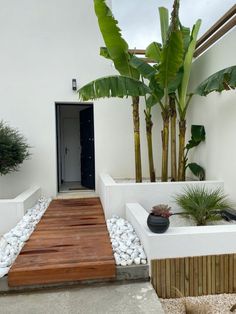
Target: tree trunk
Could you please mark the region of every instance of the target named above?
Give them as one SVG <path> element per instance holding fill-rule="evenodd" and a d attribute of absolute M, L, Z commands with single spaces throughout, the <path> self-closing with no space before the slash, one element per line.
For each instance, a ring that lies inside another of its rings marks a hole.
<path fill-rule="evenodd" d="M 169 104 L 171 123 L 171 181 L 177 181 L 177 173 L 176 154 L 176 115 L 177 117 L 175 101 L 174 95 L 170 95 L 169 98 Z"/>
<path fill-rule="evenodd" d="M 185 143 L 186 125 L 186 121 L 185 119 L 179 121 L 179 154 L 178 173 L 178 181 L 185 181 Z"/>
<path fill-rule="evenodd" d="M 162 137 L 162 174 L 161 179 L 162 177 L 162 182 L 164 182 L 168 181 L 168 155 L 169 137 L 169 113 L 167 109 L 166 111 L 162 111 L 163 127 L 163 129 L 161 133 Z"/>
<path fill-rule="evenodd" d="M 155 173 L 153 157 L 153 153 L 152 136 L 152 130 L 153 124 L 151 118 L 152 117 L 150 113 L 146 111 L 144 111 L 145 113 L 146 129 L 146 133 L 148 150 L 149 168 L 150 180 L 151 182 L 155 182 L 155 177 L 156 179 Z"/>
<path fill-rule="evenodd" d="M 133 109 L 133 119 L 134 131 L 134 135 L 135 155 L 135 173 L 136 183 L 138 183 L 142 182 L 142 177 L 141 158 L 140 138 L 140 128 L 139 109 L 139 97 L 132 97 L 133 105 L 132 103 Z"/>

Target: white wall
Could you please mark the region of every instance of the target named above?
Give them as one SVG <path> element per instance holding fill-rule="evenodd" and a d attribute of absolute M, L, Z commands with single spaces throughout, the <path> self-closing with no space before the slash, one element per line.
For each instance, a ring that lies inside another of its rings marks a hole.
<path fill-rule="evenodd" d="M 46 1 L 28 0 L 23 0 L 19 3 L 13 0 L 5 1 L 0 0 L 1 7 L 0 16 L 0 36 L 1 40 L 0 77 L 0 119 L 8 121 L 11 126 L 16 127 L 25 135 L 31 145 L 32 158 L 24 163 L 19 172 L 0 177 L 0 197 L 13 197 L 27 188 L 34 185 L 41 185 L 43 194 L 55 196 L 57 192 L 56 135 L 55 102 L 70 102 L 77 101 L 77 94 L 72 91 L 71 84 L 72 78 L 76 78 L 79 86 L 99 77 L 114 73 L 111 62 L 99 56 L 99 48 L 103 43 L 93 9 L 93 1 L 63 0 L 50 0 Z M 112 99 L 96 101 L 94 106 L 95 128 L 95 157 L 96 175 L 103 172 L 108 172 L 114 177 L 134 177 L 134 159 L 132 115 L 131 100 Z M 224 179 L 229 191 L 233 191 L 233 174 L 236 169 L 234 148 L 229 151 L 228 144 L 234 143 L 234 119 L 236 107 L 232 100 L 233 93 L 222 96 L 213 95 L 206 99 L 195 98 L 191 112 L 194 116 L 193 123 L 205 123 L 207 134 L 207 141 L 205 146 L 198 150 L 197 158 L 206 166 L 208 179 Z M 223 49 L 224 41 L 217 45 L 197 60 L 194 66 L 194 80 L 193 85 L 218 69 L 233 63 L 234 59 L 235 43 L 232 39 L 235 35 L 235 31 L 225 38 L 228 49 Z M 153 116 L 155 122 L 153 143 L 156 169 L 158 175 L 161 163 L 160 154 L 161 150 L 160 137 L 161 124 L 160 111 L 156 106 Z M 143 176 L 148 176 L 144 115 L 141 114 Z M 225 105 L 221 106 L 218 102 L 224 99 Z M 220 123 L 223 116 L 225 117 L 224 124 Z M 210 117 L 216 118 L 215 123 Z M 144 112 L 142 106 L 140 113 Z M 212 58 L 213 53 L 217 55 Z"/>
<path fill-rule="evenodd" d="M 207 179 L 214 180 L 216 179 L 225 181 L 225 186 L 226 192 L 230 194 L 231 198 L 236 202 L 235 186 L 236 164 L 236 147 L 235 143 L 236 133 L 236 90 L 220 93 L 213 93 L 205 97 L 195 96 L 190 106 L 190 110 L 188 116 L 188 127 L 192 124 L 204 124 L 206 131 L 206 142 L 198 147 L 194 153 L 194 161 L 198 162 L 205 167 Z M 235 49 L 236 51 L 236 28 L 235 28 L 201 56 L 195 60 L 193 67 L 191 90 L 207 77 L 217 71 L 229 66 L 236 64 Z"/>
<path fill-rule="evenodd" d="M 0 77 L 0 118 L 8 122 L 11 126 L 16 127 L 25 135 L 31 147 L 32 158 L 24 163 L 19 172 L 8 175 L 0 178 L 0 197 L 13 197 L 28 187 L 36 184 L 42 187 L 42 193 L 48 195 L 55 195 L 57 191 L 55 102 L 65 101 L 66 102 L 77 101 L 77 95 L 72 91 L 71 84 L 72 78 L 76 78 L 80 87 L 95 78 L 114 73 L 111 63 L 99 56 L 99 47 L 103 45 L 93 8 L 93 0 L 80 1 L 76 0 L 50 0 L 46 1 L 30 0 L 24 0 L 17 2 L 12 0 L 6 1 L 0 0 L 1 7 L 0 16 L 0 36 L 1 40 Z M 109 172 L 114 176 L 127 177 L 134 176 L 132 122 L 132 115 L 130 100 L 120 100 L 115 99 L 96 102 L 94 110 L 95 122 L 95 134 L 96 174 L 103 172 Z M 144 176 L 148 175 L 147 159 L 145 151 L 146 145 L 143 152 L 143 160 Z M 155 155 L 157 150 L 157 140 L 154 136 Z M 143 132 L 142 140 L 146 143 L 145 135 Z M 154 130 L 159 138 L 159 132 Z"/>

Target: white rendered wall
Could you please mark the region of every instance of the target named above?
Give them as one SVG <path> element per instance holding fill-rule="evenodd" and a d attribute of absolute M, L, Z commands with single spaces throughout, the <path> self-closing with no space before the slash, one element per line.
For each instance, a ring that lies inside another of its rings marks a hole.
<path fill-rule="evenodd" d="M 235 90 L 220 93 L 213 93 L 205 97 L 195 96 L 192 101 L 188 116 L 188 127 L 192 124 L 204 124 L 206 131 L 206 142 L 202 144 L 195 150 L 194 157 L 194 161 L 199 162 L 206 170 L 206 176 L 208 180 L 223 180 L 225 184 L 225 190 L 230 196 L 232 200 L 236 202 L 235 186 L 236 164 L 236 91 Z M 217 71 L 232 65 L 236 65 L 236 58 L 235 54 L 236 48 L 236 28 L 235 28 L 201 56 L 195 60 L 193 66 L 191 90 L 207 77 Z"/>
<path fill-rule="evenodd" d="M 103 45 L 93 8 L 93 0 L 80 1 L 76 0 L 52 0 L 46 1 L 24 0 L 19 2 L 11 1 L 0 1 L 2 9 L 0 13 L 0 36 L 1 40 L 0 77 L 0 118 L 8 122 L 11 126 L 16 127 L 25 135 L 31 147 L 32 158 L 24 163 L 19 172 L 0 177 L 0 197 L 13 197 L 27 188 L 35 184 L 42 186 L 42 194 L 55 195 L 57 191 L 56 156 L 56 137 L 55 102 L 71 102 L 79 100 L 71 88 L 71 79 L 76 77 L 79 87 L 98 77 L 114 73 L 111 63 L 99 56 L 99 47 Z M 102 100 L 95 104 L 95 128 L 96 174 L 106 170 L 114 175 L 129 176 L 133 173 L 133 147 L 131 109 L 127 104 L 127 100 L 122 100 Z"/>
<path fill-rule="evenodd" d="M 42 193 L 51 196 L 55 195 L 57 191 L 56 136 L 55 102 L 73 102 L 78 100 L 76 93 L 72 92 L 71 83 L 72 78 L 76 78 L 79 86 L 99 77 L 115 73 L 110 61 L 99 56 L 99 48 L 103 43 L 94 13 L 92 0 L 56 0 L 40 1 L 36 0 L 4 1 L 0 0 L 1 7 L 0 18 L 0 36 L 1 40 L 0 77 L 0 118 L 8 122 L 11 126 L 16 127 L 25 135 L 31 147 L 32 158 L 24 163 L 19 172 L 0 177 L 0 197 L 13 197 L 31 186 L 36 184 L 42 187 Z M 95 102 L 94 110 L 95 122 L 95 133 L 96 175 L 102 172 L 107 172 L 117 177 L 134 177 L 134 163 L 132 125 L 132 112 L 129 100 L 112 99 Z M 144 123 L 142 123 L 143 159 L 143 170 L 144 176 L 148 176 L 145 130 Z M 157 143 L 157 137 L 161 135 L 154 126 L 154 146 L 155 156 L 160 148 Z M 158 124 L 159 131 L 162 126 Z M 142 122 L 144 118 L 142 113 Z M 160 157 L 158 161 L 160 166 Z"/>

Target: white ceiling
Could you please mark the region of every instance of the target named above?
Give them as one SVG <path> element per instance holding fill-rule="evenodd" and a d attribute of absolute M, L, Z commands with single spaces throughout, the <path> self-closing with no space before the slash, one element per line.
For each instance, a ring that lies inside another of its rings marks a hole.
<path fill-rule="evenodd" d="M 112 0 L 112 11 L 119 23 L 119 25 L 122 30 L 123 37 L 128 41 L 130 48 L 146 48 L 149 43 L 153 41 L 161 41 L 159 24 L 158 7 L 164 6 L 171 10 L 173 1 L 167 0 Z M 181 21 L 184 26 L 192 26 L 198 18 L 202 18 L 202 24 L 199 36 L 206 32 L 220 17 L 236 3 L 235 0 L 181 0 L 180 11 L 180 17 Z"/>

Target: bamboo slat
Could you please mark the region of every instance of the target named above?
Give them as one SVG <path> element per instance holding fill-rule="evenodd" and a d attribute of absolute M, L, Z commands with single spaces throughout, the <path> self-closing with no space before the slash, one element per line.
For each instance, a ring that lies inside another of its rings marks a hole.
<path fill-rule="evenodd" d="M 164 298 L 170 298 L 179 297 L 181 295 L 186 296 L 198 296 L 210 294 L 229 293 L 236 292 L 236 254 L 226 254 L 222 255 L 214 255 L 208 256 L 190 257 L 170 259 L 154 260 L 151 262 L 152 272 L 152 276 L 156 276 L 156 279 L 152 278 L 153 285 L 159 297 Z M 180 291 L 180 294 L 177 291 Z"/>

